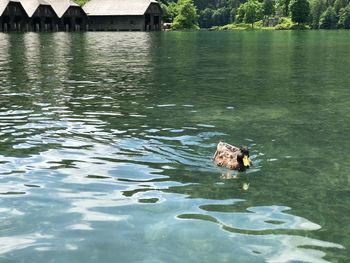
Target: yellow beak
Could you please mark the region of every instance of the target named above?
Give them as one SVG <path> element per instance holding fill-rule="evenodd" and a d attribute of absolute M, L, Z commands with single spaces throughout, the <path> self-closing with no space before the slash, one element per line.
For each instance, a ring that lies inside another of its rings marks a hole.
<path fill-rule="evenodd" d="M 250 165 L 250 161 L 248 157 L 246 156 L 244 156 L 243 159 L 243 163 L 245 167 L 249 167 Z"/>

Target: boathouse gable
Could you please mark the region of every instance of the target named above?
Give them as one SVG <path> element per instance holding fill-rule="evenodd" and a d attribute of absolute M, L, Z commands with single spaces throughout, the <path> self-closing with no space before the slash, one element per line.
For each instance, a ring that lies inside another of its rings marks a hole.
<path fill-rule="evenodd" d="M 57 29 L 61 31 L 77 31 L 86 30 L 87 16 L 83 9 L 79 5 L 74 2 L 70 0 L 46 0 L 52 7 L 59 19 L 58 26 L 57 24 Z"/>
<path fill-rule="evenodd" d="M 146 12 L 145 13 L 145 22 L 146 30 L 157 31 L 157 30 L 161 30 L 161 22 L 162 10 L 159 4 L 157 3 L 151 3 Z"/>
<path fill-rule="evenodd" d="M 7 4 L 4 9 L 3 6 L 5 5 L 1 5 L 2 9 L 1 11 L 0 9 L 1 15 L 0 26 L 1 32 L 20 31 L 24 29 L 25 24 L 29 22 L 29 18 L 20 2 L 14 1 L 4 1 L 8 3 Z"/>
<path fill-rule="evenodd" d="M 30 31 L 41 32 L 59 31 L 58 30 L 58 24 L 59 22 L 58 17 L 51 6 L 49 5 L 39 5 L 35 12 L 33 13 L 31 21 L 32 21 Z"/>
<path fill-rule="evenodd" d="M 61 18 L 62 24 L 63 22 L 63 30 L 66 31 L 79 31 L 84 30 L 84 32 L 87 28 L 86 29 L 88 19 L 86 14 L 80 6 L 70 6 L 66 11 Z"/>

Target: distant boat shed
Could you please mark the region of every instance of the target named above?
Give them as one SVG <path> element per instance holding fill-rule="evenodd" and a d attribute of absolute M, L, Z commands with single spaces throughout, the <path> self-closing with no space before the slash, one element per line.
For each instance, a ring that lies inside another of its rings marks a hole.
<path fill-rule="evenodd" d="M 88 16 L 89 30 L 96 31 L 154 31 L 161 30 L 161 19 L 162 11 L 158 2 L 154 0 L 91 0 L 82 7 Z"/>
<path fill-rule="evenodd" d="M 81 6 L 70 0 L 0 0 L 0 32 L 19 32 L 34 31 L 38 32 L 57 31 L 75 31 L 86 30 L 87 24 L 87 17 Z"/>

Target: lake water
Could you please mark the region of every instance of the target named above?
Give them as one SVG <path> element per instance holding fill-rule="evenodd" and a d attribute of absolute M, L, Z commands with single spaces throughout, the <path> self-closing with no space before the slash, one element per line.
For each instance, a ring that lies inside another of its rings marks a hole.
<path fill-rule="evenodd" d="M 349 66 L 350 58 L 350 31 L 257 32 L 212 32 L 104 33 L 0 34 L 0 262 L 218 262 L 350 262 L 350 170 L 349 166 L 350 144 L 350 81 Z M 227 172 L 216 167 L 210 161 L 219 140 L 250 147 L 253 166 L 245 173 Z"/>

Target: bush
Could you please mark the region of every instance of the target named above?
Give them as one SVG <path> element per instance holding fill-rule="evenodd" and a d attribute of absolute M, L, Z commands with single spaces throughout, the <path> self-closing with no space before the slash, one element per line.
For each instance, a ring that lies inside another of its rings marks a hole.
<path fill-rule="evenodd" d="M 282 17 L 280 20 L 279 24 L 275 26 L 275 29 L 278 30 L 290 30 L 294 24 L 291 19 L 291 18 L 286 17 Z"/>
<path fill-rule="evenodd" d="M 290 30 L 306 30 L 310 29 L 310 26 L 303 24 L 293 24 L 290 28 Z"/>

